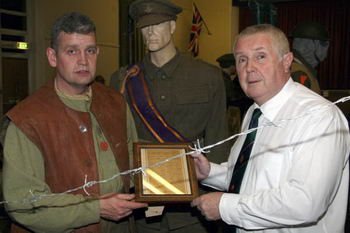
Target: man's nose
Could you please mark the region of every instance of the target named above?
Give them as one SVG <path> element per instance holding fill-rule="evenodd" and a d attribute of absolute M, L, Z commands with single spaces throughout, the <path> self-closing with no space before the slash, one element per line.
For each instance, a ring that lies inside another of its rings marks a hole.
<path fill-rule="evenodd" d="M 79 59 L 78 60 L 79 64 L 86 64 L 87 62 L 87 54 L 86 56 L 85 52 L 79 52 Z"/>
<path fill-rule="evenodd" d="M 247 63 L 246 68 L 247 72 L 250 72 L 255 71 L 255 65 L 253 61 L 252 60 L 248 60 Z"/>
<path fill-rule="evenodd" d="M 153 25 L 150 25 L 148 28 L 148 33 L 150 36 L 153 32 Z"/>

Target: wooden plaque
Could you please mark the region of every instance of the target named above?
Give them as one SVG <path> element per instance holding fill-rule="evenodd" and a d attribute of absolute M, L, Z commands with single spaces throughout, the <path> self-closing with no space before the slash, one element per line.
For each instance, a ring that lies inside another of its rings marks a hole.
<path fill-rule="evenodd" d="M 198 196 L 198 186 L 193 159 L 190 155 L 183 155 L 189 151 L 189 144 L 177 143 L 156 144 L 144 143 L 134 143 L 134 168 L 141 167 L 145 168 L 143 173 L 137 173 L 134 180 L 135 186 L 136 201 L 151 203 L 160 203 L 189 202 Z"/>

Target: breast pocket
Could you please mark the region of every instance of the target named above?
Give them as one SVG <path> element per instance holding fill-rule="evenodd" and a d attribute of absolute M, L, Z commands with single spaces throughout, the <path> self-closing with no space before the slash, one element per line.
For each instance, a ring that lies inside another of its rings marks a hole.
<path fill-rule="evenodd" d="M 264 150 L 260 150 L 260 153 L 255 153 L 251 158 L 253 162 L 251 167 L 253 174 L 255 174 L 259 188 L 263 189 L 267 188 L 271 188 L 278 187 L 281 182 L 285 180 L 291 165 L 292 154 L 290 148 L 266 148 L 265 146 Z"/>

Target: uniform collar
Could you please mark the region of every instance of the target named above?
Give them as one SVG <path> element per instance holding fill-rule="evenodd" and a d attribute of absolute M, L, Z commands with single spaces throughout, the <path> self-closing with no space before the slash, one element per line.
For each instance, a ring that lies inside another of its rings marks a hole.
<path fill-rule="evenodd" d="M 175 56 L 165 64 L 162 67 L 158 67 L 153 64 L 148 53 L 143 60 L 144 64 L 144 67 L 146 71 L 147 76 L 150 80 L 159 79 L 163 79 L 163 80 L 167 79 L 171 79 L 173 76 L 174 70 L 176 69 L 180 62 L 180 54 L 178 50 L 177 49 Z"/>

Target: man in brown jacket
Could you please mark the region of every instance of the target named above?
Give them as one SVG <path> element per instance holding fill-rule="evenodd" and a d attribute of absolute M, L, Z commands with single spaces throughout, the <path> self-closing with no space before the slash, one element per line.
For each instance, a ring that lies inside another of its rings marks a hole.
<path fill-rule="evenodd" d="M 74 12 L 61 16 L 53 25 L 51 46 L 47 50 L 48 63 L 57 70 L 54 80 L 49 82 L 9 111 L 7 115 L 11 121 L 6 134 L 4 150 L 3 185 L 4 196 L 7 203 L 6 207 L 9 214 L 15 221 L 12 227 L 12 232 L 92 232 L 97 233 L 128 232 L 127 216 L 135 209 L 145 207 L 146 204 L 133 202 L 134 195 L 125 193 L 129 188 L 129 180 L 126 176 L 110 179 L 114 175 L 129 169 L 128 142 L 133 134 L 133 126 L 127 106 L 123 99 L 117 92 L 94 81 L 97 57 L 99 50 L 96 44 L 96 35 L 94 23 L 86 16 Z M 93 181 L 107 181 L 94 183 Z M 85 183 L 90 184 L 81 187 Z"/>

